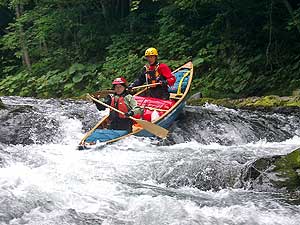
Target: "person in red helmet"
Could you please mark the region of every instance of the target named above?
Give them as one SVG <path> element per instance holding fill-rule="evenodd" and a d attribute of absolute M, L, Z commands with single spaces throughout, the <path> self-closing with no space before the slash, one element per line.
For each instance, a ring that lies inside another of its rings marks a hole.
<path fill-rule="evenodd" d="M 145 83 L 148 84 L 154 84 L 156 85 L 150 87 L 149 90 L 149 96 L 151 97 L 163 99 L 169 99 L 170 94 L 169 94 L 168 90 L 168 86 L 171 86 L 175 84 L 176 78 L 171 72 L 170 68 L 165 64 L 161 63 L 158 62 L 158 53 L 157 49 L 153 48 L 148 48 L 145 52 L 145 57 L 148 62 L 143 68 L 143 69 L 136 80 L 131 84 L 129 86 L 129 90 L 130 90 L 134 87 L 139 86 Z"/>
<path fill-rule="evenodd" d="M 127 92 L 127 82 L 125 78 L 119 77 L 112 82 L 115 93 L 107 96 L 103 101 L 105 103 L 125 113 L 125 116 L 112 110 L 110 111 L 109 118 L 110 122 L 109 129 L 118 130 L 126 130 L 131 132 L 132 130 L 133 121 L 127 117 L 132 116 L 136 114 L 141 114 L 142 110 L 137 104 L 137 103 L 133 96 Z M 105 110 L 106 107 L 94 101 L 98 110 Z"/>

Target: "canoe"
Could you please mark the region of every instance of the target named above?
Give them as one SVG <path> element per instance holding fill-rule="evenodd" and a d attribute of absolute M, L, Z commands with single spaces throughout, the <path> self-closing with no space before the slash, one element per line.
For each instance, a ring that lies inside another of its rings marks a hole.
<path fill-rule="evenodd" d="M 188 62 L 172 72 L 176 77 L 176 83 L 171 87 L 169 87 L 170 97 L 169 101 L 150 97 L 145 97 L 145 93 L 147 93 L 147 88 L 144 89 L 135 94 L 134 97 L 141 108 L 143 108 L 143 114 L 134 116 L 137 118 L 147 120 L 165 128 L 169 128 L 185 107 L 187 96 L 190 90 L 193 76 L 193 66 L 192 62 Z M 107 129 L 109 120 L 108 115 L 100 120 L 83 138 L 80 143 L 78 148 L 81 150 L 89 148 L 97 143 L 106 144 L 112 143 L 130 136 L 132 135 L 146 137 L 153 137 L 153 134 L 152 134 L 135 124 L 131 133 L 121 130 L 111 130 Z M 155 118 L 153 116 L 155 112 Z"/>

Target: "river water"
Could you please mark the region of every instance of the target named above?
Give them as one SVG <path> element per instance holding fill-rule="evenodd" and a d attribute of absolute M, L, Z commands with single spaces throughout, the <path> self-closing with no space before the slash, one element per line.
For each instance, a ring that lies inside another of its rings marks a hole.
<path fill-rule="evenodd" d="M 185 112 L 172 128 L 170 138 L 163 142 L 146 138 L 131 137 L 111 145 L 99 147 L 93 150 L 79 151 L 75 149 L 85 131 L 92 127 L 106 112 L 98 112 L 93 104 L 82 101 L 60 100 L 39 100 L 31 98 L 3 97 L 3 101 L 9 108 L 0 112 L 0 224 L 61 225 L 73 224 L 108 225 L 170 225 L 223 224 L 274 224 L 295 225 L 300 223 L 300 207 L 288 195 L 272 192 L 261 192 L 241 188 L 239 184 L 239 176 L 245 164 L 260 157 L 287 153 L 300 146 L 300 114 L 288 115 L 227 109 L 212 105 L 201 107 L 186 107 Z"/>

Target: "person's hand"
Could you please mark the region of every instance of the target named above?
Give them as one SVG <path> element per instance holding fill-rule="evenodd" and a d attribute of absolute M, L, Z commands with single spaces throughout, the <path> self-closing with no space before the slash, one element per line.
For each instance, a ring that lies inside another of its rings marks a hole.
<path fill-rule="evenodd" d="M 157 81 L 159 83 L 163 86 L 167 86 L 168 85 L 168 81 L 164 79 L 160 78 L 158 78 Z"/>
<path fill-rule="evenodd" d="M 134 112 L 132 111 L 127 111 L 129 112 L 125 113 L 125 117 L 130 117 L 134 115 Z"/>
<path fill-rule="evenodd" d="M 168 85 L 168 81 L 166 80 L 162 80 L 161 82 L 162 86 L 167 86 Z"/>
<path fill-rule="evenodd" d="M 130 93 L 134 92 L 133 91 L 133 85 L 129 85 L 127 88 L 127 91 Z"/>
<path fill-rule="evenodd" d="M 100 99 L 100 95 L 98 94 L 94 94 L 93 97 L 99 100 Z"/>
<path fill-rule="evenodd" d="M 97 98 L 95 94 L 89 94 L 91 97 L 96 98 Z"/>

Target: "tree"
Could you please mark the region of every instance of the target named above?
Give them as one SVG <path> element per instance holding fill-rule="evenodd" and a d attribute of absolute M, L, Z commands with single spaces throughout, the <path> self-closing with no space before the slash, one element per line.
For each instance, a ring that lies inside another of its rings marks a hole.
<path fill-rule="evenodd" d="M 31 71 L 31 62 L 28 49 L 26 35 L 24 31 L 24 29 L 21 23 L 19 25 L 19 33 L 18 31 L 19 36 L 19 40 L 22 51 L 22 56 L 23 62 L 26 66 L 29 71 Z M 16 17 L 16 18 L 18 21 L 21 17 L 24 11 L 24 7 L 23 3 L 16 3 L 14 7 L 15 7 Z"/>
<path fill-rule="evenodd" d="M 111 20 L 118 20 L 125 17 L 129 15 L 130 9 L 130 0 L 100 0 L 100 1 L 102 8 L 102 12 L 107 22 L 108 22 Z"/>
<path fill-rule="evenodd" d="M 195 90 L 201 88 L 204 95 L 216 97 L 235 97 L 253 95 L 260 95 L 266 93 L 287 94 L 300 85 L 300 56 L 299 30 L 300 8 L 297 0 L 132 0 L 41 0 L 37 1 L 27 0 L 0 0 L 0 5 L 5 5 L 14 15 L 9 24 L 0 22 L 1 31 L 0 42 L 0 74 L 2 70 L 0 85 L 0 93 L 7 94 L 31 95 L 43 97 L 56 96 L 56 97 L 77 95 L 102 88 L 110 87 L 110 80 L 117 76 L 125 76 L 131 80 L 143 65 L 142 57 L 145 49 L 153 46 L 159 49 L 159 60 L 166 63 L 173 69 L 192 59 L 195 66 L 195 81 L 193 86 Z M 4 18 L 4 12 L 0 10 L 0 18 Z"/>
<path fill-rule="evenodd" d="M 298 19 L 296 18 L 295 13 L 289 1 L 287 0 L 282 0 L 282 1 L 290 15 L 300 35 L 300 18 Z"/>

